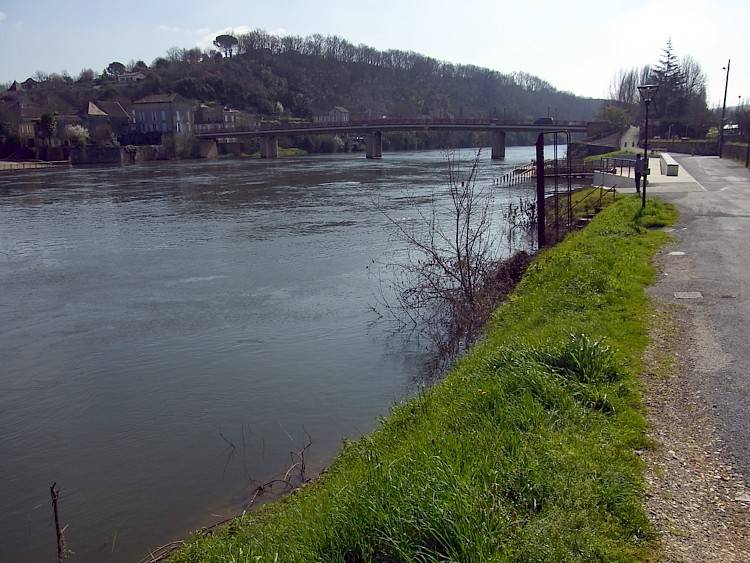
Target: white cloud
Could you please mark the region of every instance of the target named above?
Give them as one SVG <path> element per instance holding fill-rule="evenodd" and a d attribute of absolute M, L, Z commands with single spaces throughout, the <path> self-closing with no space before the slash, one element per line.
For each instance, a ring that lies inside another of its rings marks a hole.
<path fill-rule="evenodd" d="M 7 14 L 3 13 L 5 12 L 0 11 L 0 22 L 1 22 L 7 19 Z"/>

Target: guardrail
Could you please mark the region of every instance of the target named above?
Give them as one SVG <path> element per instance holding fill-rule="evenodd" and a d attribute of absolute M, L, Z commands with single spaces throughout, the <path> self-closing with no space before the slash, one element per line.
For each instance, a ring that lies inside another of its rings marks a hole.
<path fill-rule="evenodd" d="M 600 171 L 627 177 L 634 177 L 635 160 L 626 158 L 614 157 L 605 157 L 600 159 L 594 170 L 596 171 Z"/>

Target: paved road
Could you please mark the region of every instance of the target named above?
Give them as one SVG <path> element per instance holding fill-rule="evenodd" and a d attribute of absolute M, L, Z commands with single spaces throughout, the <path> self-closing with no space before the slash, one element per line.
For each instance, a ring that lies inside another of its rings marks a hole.
<path fill-rule="evenodd" d="M 659 194 L 663 198 L 676 204 L 681 212 L 680 224 L 676 226 L 677 245 L 669 251 L 680 251 L 686 254 L 664 256 L 665 274 L 655 288 L 655 293 L 667 300 L 685 305 L 695 320 L 694 330 L 700 334 L 699 343 L 690 353 L 702 397 L 708 401 L 716 415 L 719 430 L 730 454 L 746 478 L 750 481 L 750 171 L 737 163 L 712 157 L 694 157 L 674 155 L 682 167 L 690 173 L 702 189 Z M 701 291 L 701 299 L 675 299 L 674 292 Z"/>
<path fill-rule="evenodd" d="M 630 126 L 628 130 L 622 135 L 620 142 L 620 148 L 633 151 L 633 150 L 638 151 L 637 144 L 639 140 L 639 135 L 640 127 Z"/>

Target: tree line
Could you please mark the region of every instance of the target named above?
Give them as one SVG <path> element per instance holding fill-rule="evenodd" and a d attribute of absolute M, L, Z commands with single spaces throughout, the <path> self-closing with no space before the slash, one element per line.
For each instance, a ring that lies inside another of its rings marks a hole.
<path fill-rule="evenodd" d="M 617 122 L 622 125 L 640 121 L 642 111 L 638 89 L 639 85 L 654 84 L 659 87 L 650 108 L 650 115 L 654 120 L 654 134 L 662 136 L 682 136 L 703 137 L 713 124 L 713 119 L 707 105 L 707 81 L 706 76 L 699 62 L 688 54 L 679 59 L 670 38 L 666 43 L 656 64 L 632 68 L 619 69 L 613 77 L 610 86 L 609 96 L 614 103 L 604 107 L 599 115 L 609 120 Z"/>
<path fill-rule="evenodd" d="M 63 86 L 74 86 L 81 98 L 92 93 L 95 86 L 98 99 L 135 98 L 155 93 L 174 92 L 202 102 L 216 102 L 268 116 L 311 117 L 316 111 L 326 111 L 335 105 L 343 105 L 356 114 L 450 117 L 491 117 L 511 119 L 528 119 L 556 113 L 560 119 L 591 119 L 602 101 L 583 98 L 556 89 L 543 79 L 524 72 L 504 73 L 472 65 L 448 63 L 410 51 L 376 49 L 363 44 L 356 45 L 336 35 L 278 36 L 259 29 L 240 35 L 225 34 L 217 37 L 211 49 L 173 47 L 148 65 L 142 61 L 114 61 L 100 73 L 85 68 L 76 79 L 67 74 L 36 72 L 36 80 Z M 141 70 L 148 78 L 137 83 L 118 84 L 114 78 L 125 71 Z"/>

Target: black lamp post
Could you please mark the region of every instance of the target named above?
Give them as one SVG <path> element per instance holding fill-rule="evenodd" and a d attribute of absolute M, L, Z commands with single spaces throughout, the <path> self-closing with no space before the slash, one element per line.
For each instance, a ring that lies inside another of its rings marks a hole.
<path fill-rule="evenodd" d="M 726 107 L 726 102 L 728 86 L 728 82 L 731 60 L 729 59 L 726 67 L 721 68 L 726 71 L 725 88 L 721 120 L 719 134 L 719 139 L 718 154 L 719 158 L 722 158 L 724 138 L 724 130 Z"/>
<path fill-rule="evenodd" d="M 644 164 L 642 195 L 642 208 L 645 208 L 646 202 L 646 189 L 648 176 L 650 172 L 649 168 L 648 145 L 648 132 L 649 110 L 649 106 L 653 99 L 658 89 L 658 85 L 649 84 L 637 86 L 642 100 L 645 104 L 645 125 L 644 148 Z"/>
<path fill-rule="evenodd" d="M 747 131 L 748 137 L 747 142 L 746 159 L 745 164 L 746 168 L 750 166 L 750 122 L 745 121 L 743 122 L 748 129 Z M 738 108 L 742 111 L 743 118 L 745 114 L 745 107 L 741 96 L 739 96 Z M 740 121 L 738 118 L 738 122 Z"/>

